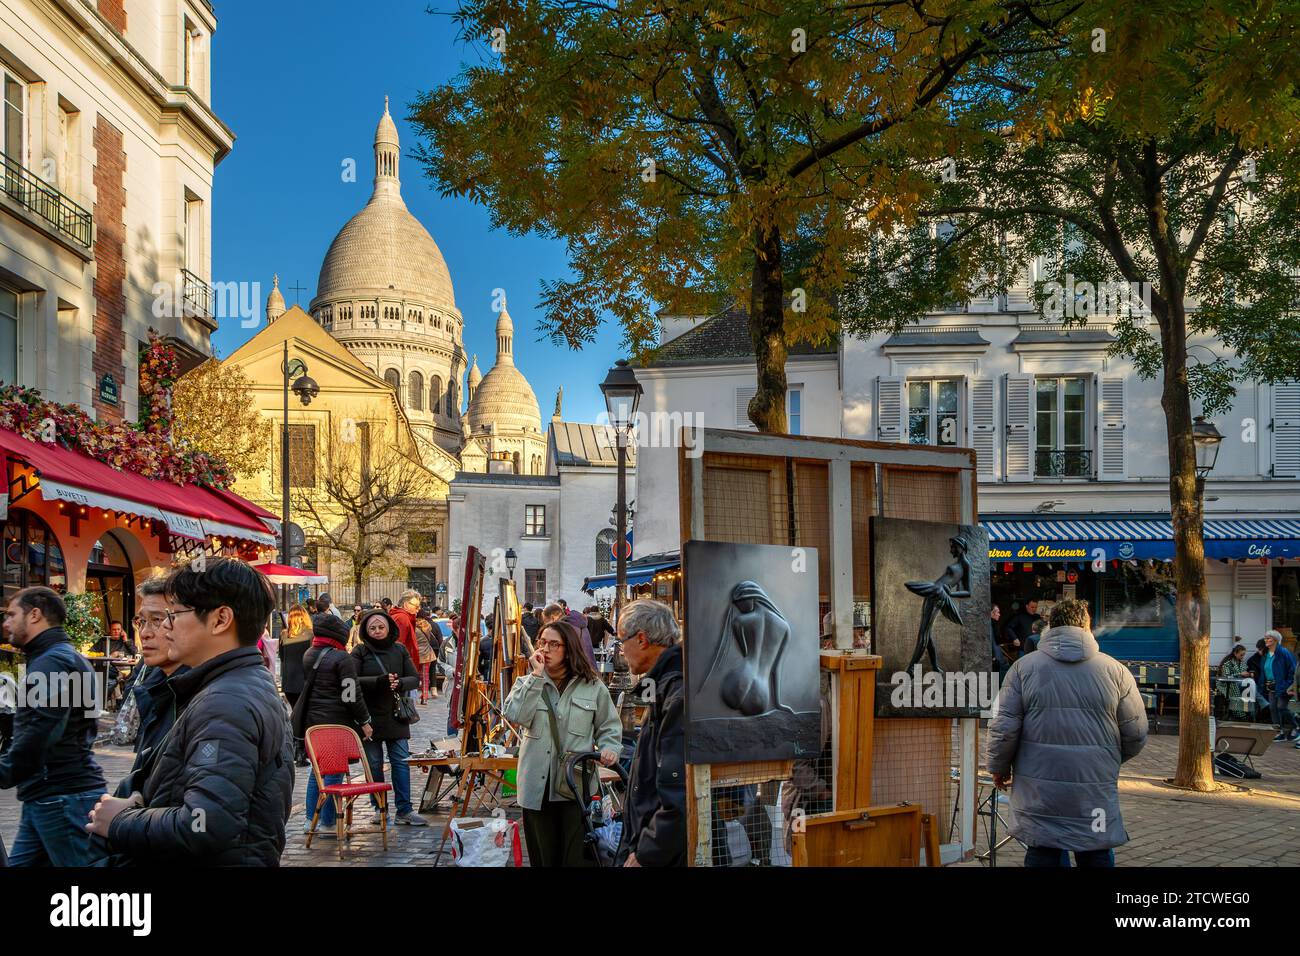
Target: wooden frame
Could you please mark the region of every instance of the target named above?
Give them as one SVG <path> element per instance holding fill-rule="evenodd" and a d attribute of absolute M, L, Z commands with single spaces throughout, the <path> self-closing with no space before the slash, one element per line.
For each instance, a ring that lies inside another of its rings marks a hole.
<path fill-rule="evenodd" d="M 939 472 L 957 475 L 959 523 L 974 524 L 977 519 L 977 477 L 975 452 L 971 449 L 785 435 L 698 427 L 683 429 L 679 448 L 680 540 L 708 540 L 705 492 L 706 459 L 711 455 L 731 455 L 772 460 L 772 475 L 780 459 L 826 464 L 828 470 L 829 592 L 835 649 L 846 659 L 870 660 L 870 655 L 853 654 L 854 560 L 852 490 L 852 466 L 867 465 L 874 469 L 875 514 L 884 515 L 892 475 L 898 470 Z M 841 702 L 833 716 L 832 740 L 837 757 L 835 806 L 849 812 L 853 803 L 870 793 L 871 755 L 855 760 L 851 769 L 843 766 L 847 745 L 871 746 L 843 723 L 858 704 L 846 688 L 846 678 L 854 679 L 855 670 L 840 664 L 833 674 L 833 695 Z M 720 767 L 692 766 L 688 766 L 687 806 L 690 818 L 688 856 L 693 865 L 710 865 L 711 822 L 709 795 Z M 974 795 L 978 757 L 977 718 L 960 718 L 960 825 L 959 845 L 949 848 L 960 858 L 973 853 L 975 834 Z M 926 855 L 937 863 L 940 854 Z"/>

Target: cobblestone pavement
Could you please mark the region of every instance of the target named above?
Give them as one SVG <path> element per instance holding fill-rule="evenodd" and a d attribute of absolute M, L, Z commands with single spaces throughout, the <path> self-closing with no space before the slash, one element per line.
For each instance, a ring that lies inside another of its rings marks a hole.
<path fill-rule="evenodd" d="M 1300 866 L 1300 752 L 1290 744 L 1274 744 L 1254 763 L 1264 776 L 1260 780 L 1235 782 L 1232 789 L 1212 794 L 1194 794 L 1170 788 L 1163 782 L 1174 774 L 1178 739 L 1174 736 L 1153 736 L 1139 756 L 1125 765 L 1120 784 L 1121 807 L 1131 842 L 1117 850 L 1117 866 Z M 440 814 L 425 813 L 428 827 L 390 826 L 388 851 L 383 850 L 378 826 L 370 824 L 368 807 L 358 809 L 357 831 L 339 861 L 336 841 L 316 839 L 308 851 L 302 829 L 307 769 L 299 769 L 295 776 L 295 800 L 282 864 L 288 866 L 433 866 L 447 817 L 447 800 Z M 446 695 L 421 708 L 422 720 L 413 727 L 412 751 L 422 751 L 446 729 Z M 95 750 L 107 777 L 114 783 L 130 768 L 130 748 L 103 746 Z M 17 828 L 19 805 L 12 790 L 0 791 L 0 831 L 11 846 Z M 1012 840 L 999 851 L 997 866 L 1022 866 L 1024 849 Z M 417 805 L 427 777 L 422 770 L 412 770 L 413 801 Z M 987 848 L 986 820 L 980 818 L 980 850 Z M 449 848 L 440 859 L 440 865 L 451 866 Z M 512 804 L 506 809 L 509 817 L 519 816 Z M 959 865 L 979 866 L 978 861 Z"/>
<path fill-rule="evenodd" d="M 1176 770 L 1178 739 L 1175 735 L 1150 736 L 1143 752 L 1123 766 L 1120 784 L 1121 811 L 1130 842 L 1116 850 L 1116 865 L 1140 867 L 1300 866 L 1300 752 L 1290 743 L 1275 743 L 1253 762 L 1262 775 L 1260 780 L 1232 781 L 1232 787 L 1212 794 L 1198 794 L 1172 788 L 1165 783 Z M 1023 866 L 1024 848 L 1013 840 L 998 850 L 997 866 Z M 980 817 L 978 839 L 980 852 L 988 850 L 987 817 Z M 998 822 L 999 838 L 1006 834 L 1002 822 Z M 1003 808 L 1003 818 L 1010 819 L 1009 808 Z M 984 864 L 973 862 L 960 865 L 976 866 Z"/>

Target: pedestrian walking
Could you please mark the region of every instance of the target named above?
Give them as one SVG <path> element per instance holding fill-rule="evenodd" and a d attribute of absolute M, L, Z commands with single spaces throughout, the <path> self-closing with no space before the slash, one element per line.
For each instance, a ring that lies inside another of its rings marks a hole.
<path fill-rule="evenodd" d="M 999 686 L 1004 679 L 1011 662 L 1005 653 L 999 639 L 999 623 L 1001 616 L 1000 606 L 993 604 L 990 611 L 990 643 L 993 667 L 999 681 Z"/>
<path fill-rule="evenodd" d="M 343 613 L 333 604 L 331 596 L 327 593 L 322 593 L 317 598 L 315 604 L 316 613 L 329 613 L 340 620 L 345 620 Z"/>
<path fill-rule="evenodd" d="M 417 663 L 421 657 L 416 635 L 415 620 L 420 608 L 421 596 L 415 589 L 408 589 L 400 595 L 397 604 L 388 611 L 389 616 L 398 626 L 398 640 L 407 651 L 413 663 Z"/>
<path fill-rule="evenodd" d="M 295 736 L 304 736 L 311 727 L 328 724 L 338 724 L 354 728 L 365 741 L 372 738 L 373 728 L 369 710 L 360 689 L 358 661 L 346 651 L 349 627 L 343 620 L 327 612 L 319 612 L 311 619 L 313 636 L 304 658 L 305 686 L 293 713 Z M 303 830 L 310 830 L 321 794 L 313 771 L 307 778 Z M 321 809 L 317 836 L 328 838 L 335 836 L 336 808 L 332 799 L 326 799 Z M 343 783 L 343 774 L 324 775 L 326 785 Z"/>
<path fill-rule="evenodd" d="M 364 612 L 360 626 L 361 641 L 352 653 L 358 663 L 358 681 L 371 717 L 373 736 L 363 743 L 375 782 L 384 782 L 384 754 L 386 749 L 391 772 L 397 823 L 414 826 L 425 826 L 428 822 L 413 810 L 411 799 L 409 760 L 410 718 L 402 700 L 420 685 L 415 665 L 406 649 L 399 641 L 398 626 L 389 614 L 379 608 Z M 378 801 L 372 795 L 373 819 L 377 824 L 381 817 Z"/>
<path fill-rule="evenodd" d="M 204 570 L 180 567 L 166 578 L 166 636 L 169 658 L 192 669 L 169 679 L 180 716 L 157 748 L 141 790 L 124 799 L 105 794 L 91 812 L 87 829 L 106 839 L 121 862 L 140 866 L 161 864 L 278 866 L 285 843 L 285 826 L 292 807 L 293 778 L 291 730 L 271 673 L 264 668 L 255 644 L 274 605 L 274 593 L 263 575 L 241 560 L 209 559 Z"/>
<path fill-rule="evenodd" d="M 540 629 L 542 623 L 538 615 L 534 612 L 534 604 L 526 602 L 523 606 L 521 617 L 521 624 L 530 642 L 535 640 L 536 636 Z"/>
<path fill-rule="evenodd" d="M 1119 766 L 1142 751 L 1148 731 L 1145 707 L 1129 668 L 1100 651 L 1092 632 L 1088 604 L 1071 598 L 1055 605 L 1035 653 L 1013 663 L 1000 694 L 997 713 L 990 723 L 987 765 L 999 790 L 1011 786 L 1012 834 L 1027 846 L 1026 867 L 1068 866 L 1071 851 L 1079 867 L 1114 866 L 1114 848 L 1129 841 L 1121 817 L 1118 789 Z"/>
<path fill-rule="evenodd" d="M 595 604 L 586 608 L 584 612 L 593 650 L 601 649 L 609 637 L 614 636 L 615 628 L 606 620 L 600 607 Z"/>
<path fill-rule="evenodd" d="M 292 709 L 303 687 L 305 676 L 303 665 L 304 657 L 311 645 L 313 634 L 312 618 L 304 606 L 296 605 L 289 612 L 286 627 L 282 633 L 279 644 L 280 660 L 280 682 L 281 690 Z"/>
<path fill-rule="evenodd" d="M 436 629 L 432 621 L 432 615 L 427 609 L 421 608 L 414 620 L 415 634 L 418 653 L 417 669 L 420 677 L 420 701 L 422 705 L 427 704 L 431 697 L 436 698 L 438 694 L 437 688 L 431 688 L 430 679 L 430 670 L 436 660 L 437 652 L 434 642 Z"/>
<path fill-rule="evenodd" d="M 637 600 L 623 606 L 618 623 L 618 637 L 631 672 L 642 675 L 634 694 L 650 704 L 634 752 L 623 816 L 623 832 L 614 863 L 624 866 L 685 866 L 687 861 L 687 824 L 683 709 L 684 689 L 679 629 L 670 607 L 654 600 Z"/>
<path fill-rule="evenodd" d="M 20 590 L 9 601 L 2 626 L 8 642 L 25 656 L 26 670 L 10 746 L 0 757 L 0 789 L 16 788 L 21 807 L 17 834 L 9 853 L 9 866 L 85 866 L 91 859 L 91 842 L 81 823 L 106 788 L 105 777 L 90 751 L 96 735 L 98 704 L 95 675 L 87 660 L 78 653 L 63 628 L 68 613 L 61 597 L 48 587 L 33 587 Z"/>
<path fill-rule="evenodd" d="M 1024 605 L 1011 619 L 1005 627 L 1005 632 L 1009 639 L 1012 651 L 1017 659 L 1026 655 L 1036 649 L 1039 639 L 1041 619 L 1038 613 L 1038 599 L 1030 599 Z"/>
<path fill-rule="evenodd" d="M 581 644 L 594 670 L 595 665 L 594 648 L 591 635 L 586 617 L 575 609 L 570 609 L 564 599 L 557 601 L 563 610 L 563 620 L 571 625 L 579 634 L 581 638 Z"/>
<path fill-rule="evenodd" d="M 1279 731 L 1273 740 L 1277 742 L 1300 739 L 1300 731 L 1296 726 L 1296 716 L 1290 711 L 1289 703 L 1293 696 L 1292 686 L 1296 681 L 1297 663 L 1295 656 L 1282 645 L 1280 632 L 1270 629 L 1264 635 L 1265 646 L 1259 665 L 1263 683 L 1263 690 L 1269 703 L 1273 722 L 1279 726 Z"/>
<path fill-rule="evenodd" d="M 523 729 L 517 776 L 518 802 L 523 809 L 525 838 L 531 867 L 592 866 L 596 861 L 586 852 L 580 800 L 587 801 L 597 794 L 597 780 L 583 780 L 589 786 L 584 794 L 570 791 L 561 770 L 565 753 L 601 751 L 600 763 L 608 767 L 617 761 L 621 744 L 621 722 L 608 691 L 582 649 L 582 639 L 576 630 L 565 622 L 554 622 L 540 629 L 531 660 L 531 672 L 517 679 L 502 708 L 505 718 Z"/>

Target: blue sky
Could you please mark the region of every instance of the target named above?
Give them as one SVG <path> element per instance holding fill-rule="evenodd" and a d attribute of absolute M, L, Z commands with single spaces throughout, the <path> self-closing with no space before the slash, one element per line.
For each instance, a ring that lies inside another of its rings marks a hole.
<path fill-rule="evenodd" d="M 298 301 L 305 309 L 314 294 L 321 261 L 336 232 L 369 198 L 374 169 L 372 143 L 386 93 L 402 139 L 401 179 L 405 203 L 436 240 L 451 272 L 457 305 L 465 321 L 464 345 L 485 374 L 495 359 L 492 289 L 504 287 L 515 326 L 515 360 L 534 388 L 546 428 L 557 387 L 563 383 L 565 419 L 592 422 L 604 406 L 597 386 L 620 351 L 621 331 L 610 324 L 581 353 L 537 340 L 539 280 L 568 276 L 564 244 L 534 236 L 518 237 L 490 229 L 488 210 L 461 199 L 442 199 L 409 154 L 417 139 L 404 118 L 417 93 L 456 76 L 463 61 L 478 62 L 478 51 L 457 42 L 450 17 L 426 9 L 451 10 L 450 0 L 373 0 L 368 4 L 297 0 L 215 2 L 218 24 L 213 47 L 213 107 L 236 134 L 235 147 L 216 170 L 213 224 L 213 280 L 261 282 L 263 302 L 277 271 L 288 306 L 296 301 L 291 286 L 303 286 Z M 219 354 L 228 355 L 257 331 L 227 319 L 213 338 Z M 356 160 L 356 182 L 342 181 L 343 161 Z"/>

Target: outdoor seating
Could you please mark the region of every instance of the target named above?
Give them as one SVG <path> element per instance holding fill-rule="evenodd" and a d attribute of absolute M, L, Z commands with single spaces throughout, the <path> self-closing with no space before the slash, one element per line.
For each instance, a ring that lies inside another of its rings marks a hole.
<path fill-rule="evenodd" d="M 361 739 L 354 729 L 343 725 L 328 724 L 309 727 L 306 732 L 306 747 L 320 793 L 306 839 L 306 846 L 310 848 L 325 801 L 332 798 L 336 809 L 336 829 L 339 859 L 343 859 L 344 842 L 350 838 L 353 804 L 358 797 L 376 794 L 380 807 L 383 847 L 387 851 L 387 794 L 393 790 L 391 783 L 373 781 L 369 762 L 364 757 Z M 360 762 L 366 782 L 350 782 L 350 763 Z M 342 773 L 345 782 L 338 784 L 326 784 L 324 777 Z"/>

